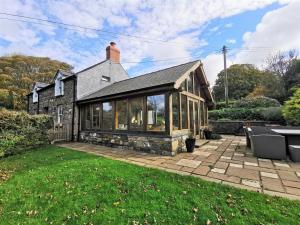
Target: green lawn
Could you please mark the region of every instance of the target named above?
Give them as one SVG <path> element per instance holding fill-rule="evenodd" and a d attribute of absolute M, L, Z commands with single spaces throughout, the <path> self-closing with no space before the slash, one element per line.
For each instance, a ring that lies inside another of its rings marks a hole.
<path fill-rule="evenodd" d="M 299 224 L 300 218 L 300 202 L 277 198 L 204 181 L 193 177 L 187 177 L 152 169 L 132 165 L 58 147 L 52 146 L 42 149 L 11 157 L 0 160 L 0 165 L 2 181 L 0 181 L 0 223 L 4 225 L 13 224 L 129 224 L 211 224 L 238 224 Z M 4 174 L 10 170 L 8 180 Z"/>

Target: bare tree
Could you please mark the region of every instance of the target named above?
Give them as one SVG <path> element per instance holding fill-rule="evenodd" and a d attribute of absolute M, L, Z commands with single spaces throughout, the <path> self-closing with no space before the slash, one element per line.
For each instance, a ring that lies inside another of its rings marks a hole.
<path fill-rule="evenodd" d="M 282 77 L 284 77 L 286 73 L 291 67 L 292 66 L 294 61 L 297 59 L 298 55 L 298 51 L 294 49 L 293 49 L 286 52 L 278 52 L 274 55 L 271 56 L 266 59 L 266 67 L 265 69 L 270 72 L 274 73 Z"/>

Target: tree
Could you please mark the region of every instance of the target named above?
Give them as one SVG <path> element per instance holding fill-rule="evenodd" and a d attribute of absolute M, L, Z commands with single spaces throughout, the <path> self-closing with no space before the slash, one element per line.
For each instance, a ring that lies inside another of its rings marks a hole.
<path fill-rule="evenodd" d="M 30 91 L 34 83 L 38 81 L 40 82 L 49 83 L 51 82 L 55 73 L 59 69 L 69 71 L 73 69 L 72 66 L 66 63 L 44 57 L 38 57 L 19 55 L 13 55 L 11 56 L 6 56 L 0 57 L 0 106 L 5 108 L 19 110 L 26 109 L 26 96 Z"/>
<path fill-rule="evenodd" d="M 243 97 L 245 97 L 254 90 L 254 89 L 257 85 L 257 81 L 260 73 L 260 71 L 252 65 L 248 64 L 234 64 L 227 69 L 228 79 L 229 100 L 230 99 L 239 99 Z M 213 88 L 214 93 L 216 98 L 216 100 L 224 100 L 224 78 L 225 74 L 223 69 L 219 74 L 214 87 Z"/>
<path fill-rule="evenodd" d="M 291 89 L 294 87 L 300 86 L 300 61 L 299 59 L 295 59 L 292 64 L 286 72 L 284 76 L 285 90 L 286 88 L 288 96 L 291 95 Z"/>
<path fill-rule="evenodd" d="M 286 101 L 283 108 L 283 115 L 287 122 L 291 125 L 296 125 L 294 126 L 300 125 L 300 88 L 296 88 L 293 95 L 290 99 L 291 100 Z"/>
<path fill-rule="evenodd" d="M 296 50 L 290 50 L 287 52 L 280 52 L 280 51 L 275 54 L 271 56 L 266 59 L 266 70 L 272 73 L 274 73 L 282 77 L 285 76 L 286 72 L 290 69 L 293 64 L 293 63 L 297 58 L 298 54 Z"/>

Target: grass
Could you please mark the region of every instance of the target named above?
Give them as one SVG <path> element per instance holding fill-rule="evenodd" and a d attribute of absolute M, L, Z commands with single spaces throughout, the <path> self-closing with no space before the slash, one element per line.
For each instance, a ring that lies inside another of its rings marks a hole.
<path fill-rule="evenodd" d="M 300 218 L 300 202 L 268 196 L 223 185 L 207 182 L 197 178 L 178 175 L 153 169 L 145 168 L 59 147 L 51 146 L 21 155 L 17 155 L 0 160 L 0 167 L 3 179 L 7 178 L 4 173 L 8 171 L 9 179 L 0 181 L 0 224 L 6 225 L 11 224 L 125 224 L 211 224 L 233 224 L 299 224 Z"/>

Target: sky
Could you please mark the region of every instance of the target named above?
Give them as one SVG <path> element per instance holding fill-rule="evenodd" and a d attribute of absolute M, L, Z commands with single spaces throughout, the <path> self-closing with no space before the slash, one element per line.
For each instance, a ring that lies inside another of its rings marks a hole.
<path fill-rule="evenodd" d="M 219 72 L 223 69 L 223 57 L 220 50 L 225 44 L 228 48 L 228 66 L 237 63 L 250 63 L 259 67 L 263 66 L 267 58 L 279 51 L 284 52 L 294 48 L 300 52 L 300 0 L 176 0 L 46 0 L 0 0 L 0 55 L 21 54 L 48 57 L 66 62 L 73 66 L 75 72 L 99 62 L 105 59 L 105 47 L 113 40 L 121 51 L 121 63 L 131 77 L 143 74 L 152 71 L 199 59 L 203 62 L 204 69 L 209 81 L 213 86 Z"/>

